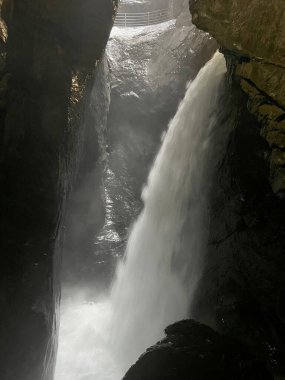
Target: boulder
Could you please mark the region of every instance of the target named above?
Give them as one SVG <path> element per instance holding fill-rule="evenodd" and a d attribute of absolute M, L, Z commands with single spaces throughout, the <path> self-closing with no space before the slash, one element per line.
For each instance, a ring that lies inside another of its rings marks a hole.
<path fill-rule="evenodd" d="M 166 328 L 166 338 L 159 342 L 144 353 L 133 367 L 125 375 L 124 380 L 202 380 L 208 379 L 217 380 L 273 380 L 273 378 L 261 361 L 248 352 L 246 348 L 236 341 L 219 334 L 207 326 L 198 323 L 192 320 L 185 320 L 176 323 Z"/>

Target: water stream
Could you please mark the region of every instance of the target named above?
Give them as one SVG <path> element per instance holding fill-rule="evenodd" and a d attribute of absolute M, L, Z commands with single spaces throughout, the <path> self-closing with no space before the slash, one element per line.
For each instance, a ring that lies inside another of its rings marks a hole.
<path fill-rule="evenodd" d="M 212 60 L 202 69 L 195 80 L 188 86 L 185 97 L 180 105 L 176 115 L 171 122 L 149 176 L 147 185 L 143 191 L 144 209 L 131 230 L 124 260 L 119 264 L 111 293 L 108 297 L 91 303 L 86 302 L 84 292 L 66 302 L 63 306 L 62 312 L 56 380 L 120 380 L 126 371 L 137 359 L 144 350 L 162 337 L 165 326 L 188 316 L 194 290 L 201 274 L 203 258 L 207 236 L 207 210 L 210 187 L 215 167 L 217 137 L 225 131 L 218 129 L 219 103 L 226 66 L 223 55 L 216 53 Z"/>

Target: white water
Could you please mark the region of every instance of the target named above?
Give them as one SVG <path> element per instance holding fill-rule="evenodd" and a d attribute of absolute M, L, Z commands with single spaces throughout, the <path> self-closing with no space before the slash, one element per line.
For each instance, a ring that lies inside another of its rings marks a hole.
<path fill-rule="evenodd" d="M 171 323 L 187 317 L 193 292 L 201 273 L 201 263 L 207 234 L 207 201 L 214 168 L 214 158 L 213 141 L 217 124 L 217 111 L 221 84 L 226 70 L 224 58 L 218 52 L 214 57 L 201 71 L 189 87 L 176 115 L 172 121 L 150 174 L 147 186 L 143 192 L 145 207 L 131 231 L 124 261 L 120 263 L 111 294 L 104 302 L 91 304 L 85 303 L 80 299 L 65 305 L 62 315 L 56 380 L 120 380 L 125 372 L 137 359 L 145 349 L 163 337 L 164 328 Z"/>

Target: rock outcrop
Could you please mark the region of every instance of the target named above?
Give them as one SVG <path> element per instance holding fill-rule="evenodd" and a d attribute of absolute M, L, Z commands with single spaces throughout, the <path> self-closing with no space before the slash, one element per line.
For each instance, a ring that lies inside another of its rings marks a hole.
<path fill-rule="evenodd" d="M 241 344 L 234 340 L 223 336 L 215 332 L 209 327 L 199 324 L 191 320 L 184 320 L 166 328 L 166 335 L 168 336 L 149 349 L 127 373 L 123 380 L 193 380 L 203 380 L 207 379 L 218 380 L 272 380 L 273 378 L 258 358 L 249 353 Z"/>
<path fill-rule="evenodd" d="M 59 284 L 58 275 L 61 245 L 61 227 L 65 201 L 81 149 L 82 131 L 80 127 L 82 111 L 89 92 L 89 84 L 95 64 L 101 57 L 111 29 L 117 1 L 91 0 L 84 1 L 70 0 L 52 1 L 4 0 L 2 6 L 1 41 L 0 116 L 0 175 L 1 197 L 0 203 L 1 247 L 1 281 L 0 300 L 1 316 L 0 339 L 0 357 L 1 379 L 10 380 L 52 379 L 57 325 L 56 315 L 59 298 Z"/>
<path fill-rule="evenodd" d="M 270 164 L 270 178 L 274 192 L 282 196 L 285 189 L 284 154 L 284 139 L 285 95 L 284 64 L 285 42 L 285 6 L 283 0 L 254 0 L 245 5 L 243 0 L 234 1 L 216 0 L 190 0 L 190 8 L 194 24 L 213 35 L 221 47 L 227 52 L 228 62 L 234 76 L 240 80 L 243 89 L 249 97 L 249 110 L 256 115 L 262 125 L 262 134 L 270 148 L 270 154 L 267 158 Z"/>

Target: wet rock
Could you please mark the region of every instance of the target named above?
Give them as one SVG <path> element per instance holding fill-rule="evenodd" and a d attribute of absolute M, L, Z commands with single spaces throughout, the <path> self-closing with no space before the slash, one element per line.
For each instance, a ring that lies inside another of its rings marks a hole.
<path fill-rule="evenodd" d="M 165 379 L 178 380 L 190 379 L 197 380 L 213 379 L 222 380 L 272 380 L 273 378 L 267 370 L 265 365 L 242 345 L 238 341 L 228 338 L 217 333 L 209 327 L 200 324 L 192 320 L 184 320 L 168 327 L 165 330 L 167 337 L 149 349 L 143 354 L 135 365 L 125 375 L 124 380 L 167 380 Z"/>
<path fill-rule="evenodd" d="M 247 107 L 259 107 L 259 99 L 269 99 L 256 92 L 255 102 L 249 105 L 237 82 L 232 89 L 236 113 L 234 126 L 224 158 L 220 164 L 218 174 L 213 186 L 211 198 L 209 240 L 205 261 L 204 273 L 201 280 L 191 309 L 192 317 L 215 328 L 220 332 L 243 342 L 270 367 L 276 376 L 285 374 L 285 351 L 284 347 L 285 319 L 284 297 L 285 281 L 283 274 L 285 267 L 285 247 L 284 200 L 272 191 L 272 185 L 278 186 L 277 178 L 271 180 L 270 165 L 282 168 L 283 157 L 282 150 L 276 147 L 272 149 L 261 133 L 262 126 L 258 123 L 256 117 L 249 112 Z M 269 121 L 269 115 L 275 119 L 281 113 L 272 104 L 262 103 L 262 110 L 259 116 Z M 249 87 L 254 92 L 255 88 Z"/>
<path fill-rule="evenodd" d="M 115 29 L 112 33 L 107 49 L 112 84 L 110 114 L 108 118 L 107 137 L 108 150 L 107 167 L 105 174 L 105 188 L 107 196 L 106 205 L 106 222 L 104 228 L 97 234 L 96 245 L 96 255 L 101 264 L 101 271 L 105 273 L 104 268 L 109 267 L 112 273 L 119 254 L 123 255 L 129 227 L 138 215 L 142 207 L 141 192 L 146 181 L 152 163 L 161 143 L 161 136 L 166 129 L 171 118 L 175 115 L 179 102 L 183 99 L 187 82 L 195 77 L 200 68 L 205 64 L 213 54 L 217 46 L 215 41 L 209 35 L 198 30 L 191 22 L 187 2 L 185 2 L 181 14 L 182 18 L 178 24 L 173 21 L 145 28 L 129 28 Z"/>
<path fill-rule="evenodd" d="M 284 100 L 285 96 L 285 89 L 284 68 L 270 64 L 266 64 L 259 62 L 251 61 L 249 62 L 244 62 L 237 66 L 236 75 L 240 77 L 253 83 L 258 88 L 260 92 L 265 93 L 276 103 L 280 105 L 284 110 L 285 104 Z"/>
<path fill-rule="evenodd" d="M 282 0 L 252 0 L 245 8 L 243 0 L 190 0 L 190 8 L 194 24 L 198 26 L 198 28 L 206 30 L 212 34 L 221 46 L 239 55 L 255 59 L 259 61 L 277 66 L 284 67 L 285 40 L 284 19 L 285 15 L 283 14 L 284 4 Z"/>
<path fill-rule="evenodd" d="M 243 0 L 236 1 L 214 0 L 201 1 L 190 1 L 190 7 L 194 24 L 200 28 L 211 33 L 226 52 L 228 59 L 232 60 L 229 56 L 236 57 L 232 75 L 241 80 L 242 87 L 249 96 L 251 104 L 263 97 L 263 103 L 268 103 L 266 108 L 260 106 L 254 109 L 254 113 L 258 118 L 263 117 L 272 118 L 272 108 L 279 107 L 281 113 L 285 110 L 285 92 L 284 71 L 285 67 L 283 57 L 285 49 L 284 4 L 281 0 L 277 1 L 251 1 L 245 9 Z M 270 175 L 273 191 L 282 196 L 285 186 L 283 168 L 273 166 Z M 274 132 L 266 133 L 265 137 L 271 147 L 276 145 L 282 149 L 284 145 L 282 127 L 279 128 L 276 122 Z"/>
<path fill-rule="evenodd" d="M 103 184 L 103 175 L 105 168 L 107 154 L 106 149 L 107 119 L 110 103 L 110 77 L 109 68 L 106 56 L 101 61 L 91 77 L 94 82 L 81 119 L 82 138 L 77 175 L 73 185 L 72 190 L 67 206 L 67 216 L 65 222 L 65 239 L 63 249 L 63 265 L 62 282 L 63 286 L 80 285 L 86 286 L 87 284 L 96 281 L 97 284 L 104 282 L 105 272 L 102 267 L 97 265 L 98 258 L 94 254 L 94 245 L 95 233 L 103 227 L 105 219 L 105 203 L 103 195 L 104 191 Z"/>
<path fill-rule="evenodd" d="M 115 1 L 56 1 L 4 0 L 1 11 L 8 33 L 7 48 L 4 53 L 6 58 L 0 81 L 0 185 L 1 189 L 0 212 L 1 289 L 0 294 L 1 323 L 0 328 L 0 360 L 1 376 L 7 380 L 51 379 L 53 375 L 57 328 L 57 309 L 59 302 L 59 273 L 62 236 L 62 223 L 67 195 L 78 165 L 81 141 L 80 116 L 89 93 L 89 81 L 96 62 L 100 59 L 112 25 Z M 5 38 L 5 29 L 1 28 L 2 34 Z"/>
<path fill-rule="evenodd" d="M 248 106 L 249 110 L 255 115 L 260 125 L 260 135 L 267 141 L 270 151 L 268 155 L 264 156 L 269 163 L 270 171 L 270 179 L 274 193 L 283 198 L 284 188 L 285 190 L 284 165 L 282 158 L 285 147 L 285 125 L 284 120 L 285 114 L 284 110 L 274 103 L 266 96 L 257 89 L 252 84 L 245 80 L 241 80 L 241 88 L 249 95 Z"/>

